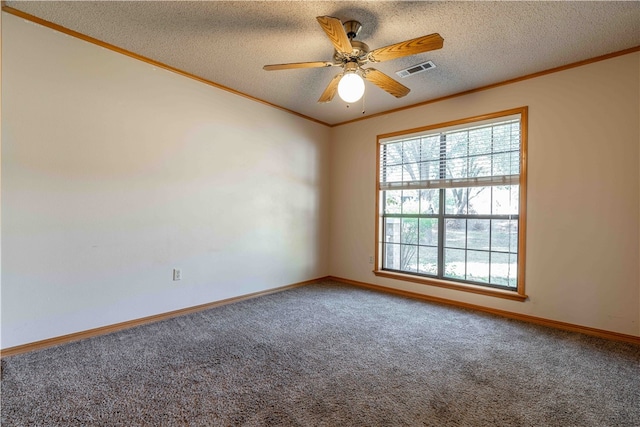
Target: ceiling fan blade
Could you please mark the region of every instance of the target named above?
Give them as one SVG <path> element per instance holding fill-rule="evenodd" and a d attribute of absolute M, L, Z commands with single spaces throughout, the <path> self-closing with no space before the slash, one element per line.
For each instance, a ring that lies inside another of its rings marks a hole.
<path fill-rule="evenodd" d="M 326 88 L 318 100 L 318 103 L 323 103 L 330 102 L 334 97 L 337 91 L 338 84 L 340 80 L 344 73 L 339 73 L 331 80 Z"/>
<path fill-rule="evenodd" d="M 329 38 L 331 42 L 337 51 L 344 54 L 351 54 L 352 50 L 352 46 L 341 21 L 336 18 L 328 16 L 321 16 L 316 18 Z"/>
<path fill-rule="evenodd" d="M 430 35 L 420 37 L 377 49 L 369 52 L 368 57 L 371 62 L 379 62 L 421 53 L 442 48 L 444 39 L 439 34 L 435 33 Z"/>
<path fill-rule="evenodd" d="M 387 75 L 373 68 L 370 68 L 363 71 L 363 78 L 381 88 L 397 98 L 405 97 L 411 90 Z"/>
<path fill-rule="evenodd" d="M 309 68 L 313 68 L 330 67 L 335 65 L 334 63 L 326 61 L 319 61 L 315 62 L 309 62 L 295 63 L 264 65 L 263 69 L 268 71 L 288 69 Z"/>

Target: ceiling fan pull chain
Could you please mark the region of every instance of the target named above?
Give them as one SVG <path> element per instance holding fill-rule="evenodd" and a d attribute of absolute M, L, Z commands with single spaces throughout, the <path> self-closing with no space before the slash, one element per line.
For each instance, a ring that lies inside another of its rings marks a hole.
<path fill-rule="evenodd" d="M 362 97 L 362 113 L 364 116 L 365 112 L 365 102 L 366 90 Z"/>

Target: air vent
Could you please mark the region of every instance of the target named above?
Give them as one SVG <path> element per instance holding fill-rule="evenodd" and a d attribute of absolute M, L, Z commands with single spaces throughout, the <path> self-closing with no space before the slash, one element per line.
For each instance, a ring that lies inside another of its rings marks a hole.
<path fill-rule="evenodd" d="M 430 69 L 435 68 L 435 64 L 431 61 L 426 61 L 428 62 L 421 63 L 402 70 L 396 71 L 396 75 L 402 78 L 404 78 Z"/>

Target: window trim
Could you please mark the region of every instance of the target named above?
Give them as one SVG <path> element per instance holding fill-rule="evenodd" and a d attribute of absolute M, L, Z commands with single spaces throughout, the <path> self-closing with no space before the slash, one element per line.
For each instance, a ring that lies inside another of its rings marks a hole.
<path fill-rule="evenodd" d="M 529 297 L 525 294 L 526 228 L 527 196 L 528 114 L 528 106 L 487 114 L 396 132 L 378 135 L 376 142 L 375 222 L 375 235 L 374 268 L 373 272 L 376 276 L 427 285 L 497 297 L 520 301 L 524 301 Z M 381 140 L 456 126 L 460 126 L 520 114 L 521 148 L 520 176 L 519 181 L 520 191 L 518 227 L 518 258 L 517 285 L 515 291 L 507 290 L 478 285 L 421 276 L 382 269 L 382 250 L 383 246 L 380 240 L 383 217 L 380 204 L 380 160 Z"/>

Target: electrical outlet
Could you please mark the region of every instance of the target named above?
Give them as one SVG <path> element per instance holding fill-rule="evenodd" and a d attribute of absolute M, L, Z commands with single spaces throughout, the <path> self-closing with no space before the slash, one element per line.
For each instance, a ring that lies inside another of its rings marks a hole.
<path fill-rule="evenodd" d="M 374 262 L 374 258 L 373 256 L 369 256 L 369 264 L 373 264 Z"/>
<path fill-rule="evenodd" d="M 182 274 L 181 269 L 174 268 L 173 271 L 173 281 L 180 281 L 182 277 Z"/>

